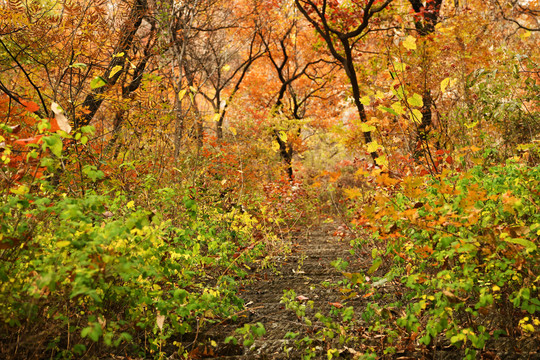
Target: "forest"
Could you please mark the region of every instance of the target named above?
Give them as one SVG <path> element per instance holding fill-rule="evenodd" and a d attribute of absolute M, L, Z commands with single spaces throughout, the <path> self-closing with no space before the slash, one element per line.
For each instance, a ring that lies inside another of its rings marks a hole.
<path fill-rule="evenodd" d="M 540 0 L 0 0 L 0 359 L 379 359 L 540 359 Z"/>

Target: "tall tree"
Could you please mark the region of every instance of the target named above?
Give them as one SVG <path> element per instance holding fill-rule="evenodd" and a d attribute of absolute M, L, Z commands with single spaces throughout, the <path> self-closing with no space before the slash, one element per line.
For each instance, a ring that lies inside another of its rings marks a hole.
<path fill-rule="evenodd" d="M 296 6 L 306 19 L 310 22 L 325 41 L 331 54 L 342 66 L 346 73 L 351 85 L 353 100 L 361 122 L 368 122 L 365 108 L 361 101 L 361 92 L 356 67 L 356 49 L 361 39 L 371 31 L 370 24 L 374 17 L 388 7 L 393 0 L 378 1 L 374 0 L 366 0 L 346 3 L 332 0 L 295 0 Z M 367 145 L 373 141 L 371 132 L 367 130 L 364 134 L 364 139 Z M 379 157 L 377 151 L 371 151 L 370 155 L 374 161 Z"/>
<path fill-rule="evenodd" d="M 273 130 L 275 139 L 279 145 L 279 153 L 285 165 L 287 174 L 290 181 L 294 180 L 292 162 L 295 151 L 294 144 L 296 139 L 301 135 L 302 127 L 299 120 L 305 117 L 309 102 L 320 95 L 329 84 L 329 76 L 334 69 L 335 65 L 331 60 L 316 55 L 312 48 L 304 46 L 303 42 L 309 42 L 309 29 L 293 16 L 289 16 L 280 9 L 278 16 L 282 17 L 281 21 L 272 21 L 272 24 L 267 23 L 261 31 L 260 35 L 266 49 L 266 58 L 275 75 L 278 84 L 274 100 L 273 109 L 274 115 L 284 118 L 286 122 L 290 123 L 294 131 L 289 131 L 285 128 L 277 128 Z M 273 24 L 275 23 L 280 23 L 279 29 Z"/>

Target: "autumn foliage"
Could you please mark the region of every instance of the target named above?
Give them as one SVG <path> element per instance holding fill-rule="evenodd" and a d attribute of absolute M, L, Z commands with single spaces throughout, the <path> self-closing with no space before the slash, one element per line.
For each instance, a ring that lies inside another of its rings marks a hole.
<path fill-rule="evenodd" d="M 117 355 L 163 358 L 173 353 L 192 359 L 198 356 L 187 342 L 208 326 L 233 319 L 244 309 L 237 290 L 251 262 L 268 260 L 283 249 L 291 231 L 332 217 L 344 224 L 337 232 L 350 240 L 357 257 L 369 257 L 368 269 L 341 269 L 349 296 L 365 299 L 365 308 L 344 311 L 342 342 L 322 336 L 323 356 L 331 358 L 345 347 L 358 346 L 357 358 L 382 358 L 407 351 L 433 358 L 442 345 L 467 358 L 489 358 L 510 341 L 516 354 L 525 354 L 540 343 L 539 259 L 540 209 L 540 102 L 539 1 L 292 0 L 106 1 L 32 1 L 8 0 L 0 5 L 0 358 L 75 358 Z M 377 345 L 361 334 L 360 327 L 381 340 Z M 385 283 L 394 284 L 395 294 L 384 293 Z M 321 314 L 319 326 L 335 326 Z M 255 325 L 243 331 L 264 332 Z M 295 307 L 293 295 L 286 306 Z M 368 329 L 361 321 L 376 323 Z"/>

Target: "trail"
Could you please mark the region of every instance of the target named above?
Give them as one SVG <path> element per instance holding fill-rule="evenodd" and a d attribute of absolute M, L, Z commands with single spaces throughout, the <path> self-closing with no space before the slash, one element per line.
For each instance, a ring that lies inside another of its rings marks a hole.
<path fill-rule="evenodd" d="M 306 312 L 311 319 L 316 311 L 327 313 L 334 304 L 338 305 L 342 303 L 343 294 L 333 286 L 327 286 L 323 284 L 334 284 L 343 279 L 342 273 L 330 264 L 337 259 L 352 262 L 354 257 L 350 255 L 348 242 L 332 235 L 336 227 L 328 225 L 305 230 L 294 237 L 291 254 L 274 259 L 275 267 L 252 273 L 251 280 L 241 290 L 240 295 L 245 301 L 247 310 L 241 318 L 242 322 L 251 324 L 262 323 L 267 333 L 248 347 L 237 348 L 226 346 L 211 355 L 226 359 L 293 359 L 301 357 L 301 352 L 295 345 L 295 341 L 313 335 L 313 328 L 306 325 L 302 319 L 291 309 L 287 309 L 281 301 L 285 291 L 292 290 L 301 304 L 306 304 L 310 299 L 314 302 L 313 310 L 307 307 Z M 235 335 L 234 330 L 239 324 L 229 324 L 216 331 L 222 334 L 228 331 L 230 335 Z M 295 339 L 285 339 L 286 334 L 290 332 L 298 333 Z M 323 351 L 316 342 L 309 346 L 317 348 L 317 352 Z M 348 301 L 347 306 L 355 305 L 353 301 Z M 228 351 L 236 354 L 227 354 Z"/>

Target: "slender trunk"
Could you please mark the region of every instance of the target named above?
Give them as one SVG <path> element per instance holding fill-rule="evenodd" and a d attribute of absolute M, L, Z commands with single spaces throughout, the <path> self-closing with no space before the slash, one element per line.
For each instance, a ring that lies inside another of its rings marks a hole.
<path fill-rule="evenodd" d="M 362 123 L 367 122 L 367 117 L 364 105 L 360 102 L 360 90 L 357 76 L 352 57 L 352 52 L 347 41 L 345 39 L 342 43 L 344 47 L 346 56 L 342 62 L 343 66 L 351 84 L 354 103 Z M 364 132 L 364 139 L 366 144 L 373 142 L 371 132 Z M 370 153 L 370 154 L 374 162 L 378 158 L 379 154 L 375 151 Z"/>
<path fill-rule="evenodd" d="M 275 129 L 274 133 L 280 149 L 280 155 L 283 160 L 285 164 L 285 170 L 290 181 L 292 182 L 294 179 L 292 164 L 292 159 L 294 152 L 292 146 L 285 141 L 279 136 L 279 132 Z"/>
<path fill-rule="evenodd" d="M 81 106 L 89 111 L 79 117 L 75 118 L 74 125 L 74 131 L 83 126 L 89 125 L 92 120 L 99 109 L 105 98 L 101 95 L 114 86 L 123 73 L 126 60 L 126 54 L 131 47 L 135 37 L 135 35 L 141 24 L 144 16 L 148 9 L 147 0 L 135 0 L 134 4 L 121 32 L 121 37 L 115 49 L 115 56 L 124 52 L 124 56 L 117 56 L 113 57 L 107 69 L 102 77 L 106 81 L 105 85 L 92 90 L 87 96 Z M 117 66 L 121 66 L 121 70 L 110 76 L 113 70 Z"/>
<path fill-rule="evenodd" d="M 425 37 L 434 32 L 438 19 L 442 2 L 442 0 L 436 0 L 428 1 L 424 7 L 422 0 L 408 0 L 416 14 L 415 15 L 415 27 L 418 33 L 421 37 Z M 433 117 L 431 108 L 433 103 L 430 89 L 428 87 L 425 81 L 422 95 L 424 107 L 421 110 L 422 116 L 422 120 L 417 130 L 417 136 L 418 142 L 422 142 L 424 143 L 428 140 L 429 132 L 433 122 Z"/>

